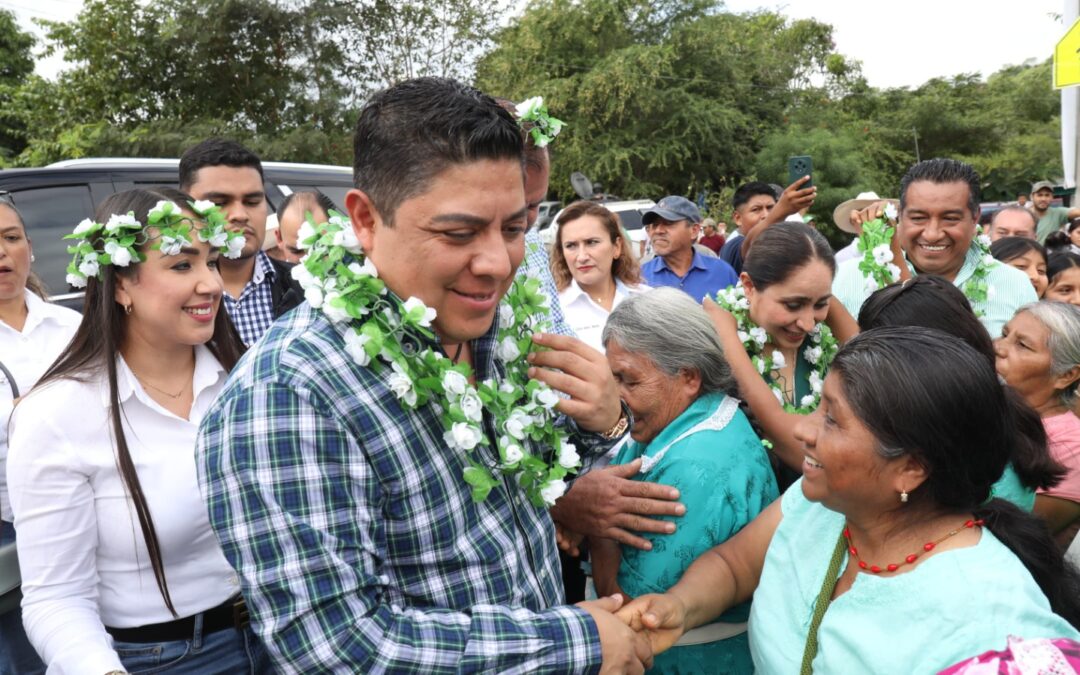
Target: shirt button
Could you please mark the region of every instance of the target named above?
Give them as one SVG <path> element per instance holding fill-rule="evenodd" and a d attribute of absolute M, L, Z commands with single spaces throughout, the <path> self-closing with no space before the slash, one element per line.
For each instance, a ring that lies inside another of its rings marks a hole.
<path fill-rule="evenodd" d="M 233 573 L 228 579 L 228 583 L 233 586 L 238 586 L 239 584 L 239 580 L 237 575 Z"/>

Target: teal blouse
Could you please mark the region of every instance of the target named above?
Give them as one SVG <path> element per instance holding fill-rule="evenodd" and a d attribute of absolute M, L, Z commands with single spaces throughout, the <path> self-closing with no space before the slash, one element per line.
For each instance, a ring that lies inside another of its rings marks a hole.
<path fill-rule="evenodd" d="M 702 395 L 646 445 L 630 441 L 619 453 L 613 463 L 622 465 L 644 456 L 642 471 L 634 479 L 676 486 L 687 509 L 685 516 L 671 519 L 678 526 L 675 534 L 642 534 L 654 546 L 649 552 L 623 545 L 617 583 L 633 598 L 648 593 L 662 593 L 675 584 L 696 557 L 731 537 L 776 499 L 779 494 L 767 455 L 737 402 L 721 393 Z M 652 673 L 752 673 L 747 633 L 739 635 L 713 643 L 676 647 L 656 657 Z M 739 624 L 747 619 L 749 602 L 726 611 L 717 621 Z"/>
<path fill-rule="evenodd" d="M 906 573 L 886 578 L 860 572 L 852 588 L 831 603 L 819 628 L 819 651 L 812 665 L 814 673 L 873 673 L 877 675 L 933 673 L 986 651 L 1005 649 L 1008 635 L 1026 638 L 1080 638 L 1080 632 L 1050 610 L 1048 601 L 1021 561 L 986 528 L 975 546 L 936 553 Z M 805 498 L 800 479 L 782 497 L 783 518 L 769 546 L 750 616 L 750 642 L 756 672 L 764 674 L 798 673 L 815 602 L 845 517 Z"/>

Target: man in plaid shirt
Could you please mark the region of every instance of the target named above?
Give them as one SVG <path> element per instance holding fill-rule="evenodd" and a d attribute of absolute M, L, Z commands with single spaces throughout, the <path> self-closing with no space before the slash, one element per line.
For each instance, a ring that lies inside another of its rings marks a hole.
<path fill-rule="evenodd" d="M 307 304 L 273 327 L 244 358 L 201 427 L 198 451 L 200 478 L 213 526 L 232 565 L 238 570 L 256 629 L 282 672 L 600 672 L 640 672 L 651 659 L 648 643 L 613 616 L 617 598 L 560 607 L 562 596 L 553 524 L 547 510 L 533 506 L 515 480 L 505 479 L 479 504 L 462 478 L 466 456 L 445 446 L 439 414 L 431 405 L 411 412 L 401 406 L 384 380 L 346 355 L 341 331 Z M 478 380 L 504 377 L 494 353 L 497 307 L 523 257 L 526 214 L 522 175 L 522 136 L 513 118 L 486 95 L 450 80 L 424 78 L 399 84 L 376 95 L 360 113 L 355 136 L 355 188 L 345 200 L 357 236 L 388 288 L 399 297 L 417 296 L 436 311 L 434 347 L 470 363 Z M 585 455 L 603 453 L 626 420 L 605 358 L 569 336 L 546 335 L 538 339 L 552 350 L 534 355 L 535 376 L 570 396 L 558 405 L 567 416 L 572 438 Z"/>
<path fill-rule="evenodd" d="M 244 344 L 250 347 L 263 335 L 275 319 L 304 301 L 303 291 L 291 275 L 292 264 L 270 258 L 262 249 L 268 212 L 261 161 L 256 154 L 234 141 L 211 137 L 184 151 L 179 164 L 179 184 L 181 189 L 196 199 L 212 201 L 226 214 L 230 227 L 245 234 L 245 246 L 236 260 L 221 257 L 219 267 L 225 287 L 223 298 L 224 305 Z"/>

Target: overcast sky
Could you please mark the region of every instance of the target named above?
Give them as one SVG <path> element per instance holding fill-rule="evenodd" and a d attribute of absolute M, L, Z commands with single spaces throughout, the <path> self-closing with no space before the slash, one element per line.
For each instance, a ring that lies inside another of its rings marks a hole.
<path fill-rule="evenodd" d="M 1030 58 L 1041 60 L 1050 56 L 1065 27 L 1050 16 L 1063 10 L 1064 0 L 795 0 L 771 2 L 767 0 L 725 0 L 729 10 L 739 12 L 763 8 L 776 10 L 795 18 L 813 18 L 834 25 L 837 48 L 841 54 L 860 60 L 870 84 L 877 87 L 916 86 L 933 77 L 975 72 L 987 75 L 1005 65 L 1021 63 Z M 31 28 L 31 17 L 59 20 L 73 19 L 82 5 L 81 0 L 0 0 L 0 7 L 14 11 L 24 26 Z M 50 78 L 64 65 L 59 56 L 38 62 L 38 73 Z"/>

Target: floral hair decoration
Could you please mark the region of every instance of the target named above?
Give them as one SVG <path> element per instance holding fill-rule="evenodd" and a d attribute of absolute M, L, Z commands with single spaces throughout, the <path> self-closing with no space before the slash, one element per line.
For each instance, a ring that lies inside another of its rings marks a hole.
<path fill-rule="evenodd" d="M 546 147 L 560 132 L 566 123 L 549 115 L 542 97 L 537 96 L 528 99 L 516 105 L 515 113 L 519 121 L 531 137 L 536 147 L 541 148 Z M 532 126 L 524 126 L 527 122 Z"/>
<path fill-rule="evenodd" d="M 145 225 L 137 220 L 133 212 L 111 215 L 104 224 L 85 219 L 76 226 L 73 232 L 63 238 L 79 240 L 67 250 L 74 256 L 67 268 L 67 282 L 73 287 L 84 288 L 90 276 L 101 278 L 101 265 L 125 267 L 145 260 L 145 256 L 137 250 L 152 238 L 145 228 L 157 229 L 157 241 L 150 247 L 166 255 L 178 255 L 184 247 L 192 244 L 192 230 L 199 239 L 218 249 L 225 257 L 234 259 L 240 256 L 244 243 L 244 234 L 226 229 L 227 220 L 219 208 L 208 200 L 190 202 L 190 208 L 206 222 L 200 228 L 174 201 L 160 201 L 149 211 Z"/>

